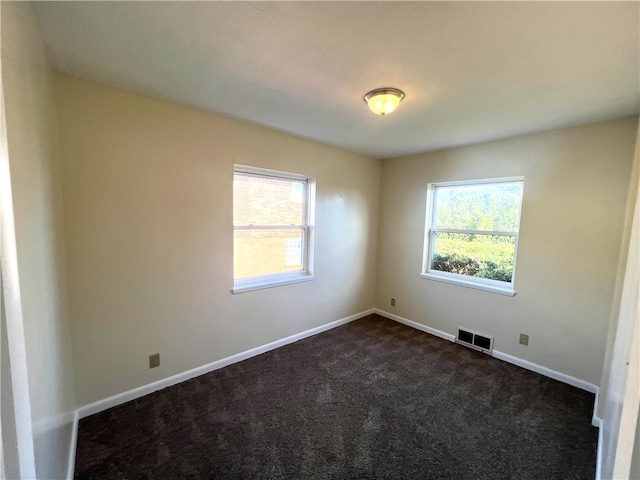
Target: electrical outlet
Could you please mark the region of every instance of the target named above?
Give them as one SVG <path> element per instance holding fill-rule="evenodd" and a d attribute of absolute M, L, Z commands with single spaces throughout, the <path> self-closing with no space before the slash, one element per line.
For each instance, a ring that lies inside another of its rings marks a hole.
<path fill-rule="evenodd" d="M 523 345 L 527 346 L 529 343 L 529 335 L 520 333 L 519 343 L 522 345 Z"/>
<path fill-rule="evenodd" d="M 394 307 L 396 306 L 396 300 L 395 298 L 391 298 L 390 303 L 391 306 Z"/>
<path fill-rule="evenodd" d="M 149 358 L 149 368 L 153 368 L 161 366 L 160 365 L 160 357 L 159 353 L 155 353 L 157 354 L 150 355 Z"/>

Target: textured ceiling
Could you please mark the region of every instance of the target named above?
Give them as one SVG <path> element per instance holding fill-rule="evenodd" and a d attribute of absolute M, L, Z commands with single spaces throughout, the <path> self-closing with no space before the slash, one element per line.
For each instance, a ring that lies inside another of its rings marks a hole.
<path fill-rule="evenodd" d="M 378 158 L 393 157 L 638 113 L 640 58 L 639 44 L 640 2 L 324 2 L 36 2 L 32 4 L 55 71 L 258 124 Z M 361 97 L 371 89 L 388 86 L 401 88 L 407 96 L 395 113 L 380 118 L 369 111 Z"/>

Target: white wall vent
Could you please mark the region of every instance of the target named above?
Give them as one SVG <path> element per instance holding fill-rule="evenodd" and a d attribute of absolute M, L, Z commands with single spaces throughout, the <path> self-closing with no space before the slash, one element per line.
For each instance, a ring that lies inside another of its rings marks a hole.
<path fill-rule="evenodd" d="M 491 355 L 493 348 L 493 337 L 488 336 L 465 328 L 458 327 L 458 332 L 456 338 L 456 343 L 458 343 Z"/>

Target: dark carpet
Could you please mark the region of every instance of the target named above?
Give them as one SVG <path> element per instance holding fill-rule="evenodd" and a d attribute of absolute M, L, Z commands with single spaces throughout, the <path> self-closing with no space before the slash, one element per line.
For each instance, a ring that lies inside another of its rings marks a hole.
<path fill-rule="evenodd" d="M 179 384 L 81 420 L 79 427 L 75 476 L 79 479 L 285 479 L 594 479 L 597 429 L 590 424 L 594 395 L 381 317 L 374 315 Z"/>

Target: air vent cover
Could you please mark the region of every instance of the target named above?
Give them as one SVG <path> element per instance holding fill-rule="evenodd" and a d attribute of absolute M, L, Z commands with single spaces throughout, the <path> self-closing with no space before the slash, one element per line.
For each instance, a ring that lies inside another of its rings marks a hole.
<path fill-rule="evenodd" d="M 488 354 L 492 354 L 493 344 L 493 337 L 488 336 L 465 328 L 458 327 L 458 332 L 456 342 L 483 352 Z"/>

